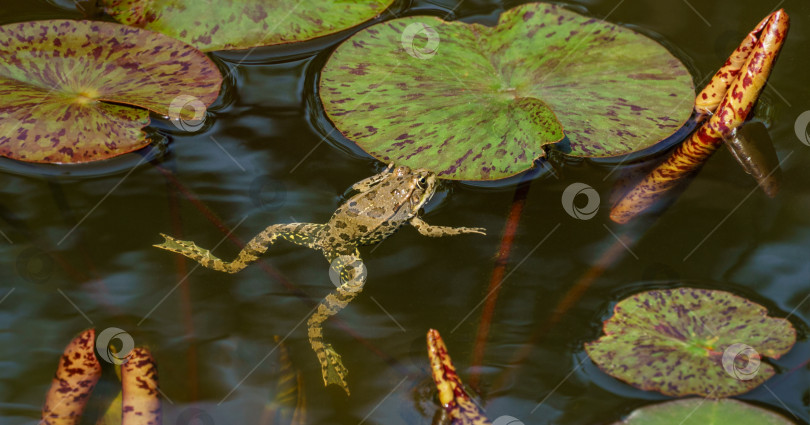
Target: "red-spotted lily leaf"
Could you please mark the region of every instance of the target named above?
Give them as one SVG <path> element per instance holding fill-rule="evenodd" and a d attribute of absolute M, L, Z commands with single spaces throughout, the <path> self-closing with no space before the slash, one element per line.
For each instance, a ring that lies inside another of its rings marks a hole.
<path fill-rule="evenodd" d="M 670 396 L 698 395 L 710 398 L 719 398 L 742 394 L 761 384 L 775 373 L 772 366 L 760 360 L 761 356 L 777 358 L 791 349 L 796 339 L 796 331 L 787 319 L 769 317 L 765 308 L 746 299 L 723 291 L 689 288 L 655 290 L 640 293 L 619 302 L 615 307 L 613 316 L 604 323 L 604 334 L 596 341 L 585 344 L 586 351 L 595 364 L 608 374 L 644 390 L 655 390 Z"/>
<path fill-rule="evenodd" d="M 193 119 L 217 98 L 222 79 L 218 69 L 207 57 L 189 45 L 157 33 L 107 22 L 52 20 L 0 25 L 0 125 L 0 155 L 31 162 L 74 163 L 105 159 L 141 148 L 149 142 L 141 129 L 149 123 L 148 110 L 176 118 Z M 188 103 L 199 105 L 193 112 L 182 106 Z"/>
<path fill-rule="evenodd" d="M 535 159 L 544 155 L 543 146 L 562 140 L 564 130 L 570 141 L 571 155 L 594 157 L 615 156 L 643 149 L 669 136 L 690 117 L 694 91 L 691 77 L 683 64 L 658 43 L 627 28 L 583 16 L 554 5 L 531 2 L 503 12 L 496 27 L 445 21 L 435 17 L 417 16 L 388 21 L 364 29 L 341 44 L 327 61 L 320 78 L 320 96 L 327 115 L 342 134 L 381 161 L 431 169 L 445 179 L 492 180 L 506 177 L 530 168 Z"/>
<path fill-rule="evenodd" d="M 335 1 L 313 0 L 103 0 L 106 12 L 119 22 L 160 32 L 193 45 L 202 51 L 228 50 L 300 42 L 335 33 L 354 27 L 380 15 L 394 0 L 339 0 Z"/>
<path fill-rule="evenodd" d="M 782 416 L 764 409 L 732 399 L 709 400 L 693 398 L 672 401 L 643 407 L 635 410 L 623 421 L 615 423 L 614 425 L 671 425 L 675 423 L 683 425 L 792 425 L 793 423 Z"/>

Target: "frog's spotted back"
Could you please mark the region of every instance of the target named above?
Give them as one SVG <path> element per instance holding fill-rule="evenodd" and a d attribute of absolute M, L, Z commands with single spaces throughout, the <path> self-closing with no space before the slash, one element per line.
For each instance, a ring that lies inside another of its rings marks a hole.
<path fill-rule="evenodd" d="M 190 241 L 180 241 L 166 235 L 164 243 L 154 246 L 184 255 L 211 269 L 232 273 L 237 272 L 258 259 L 279 238 L 308 248 L 320 250 L 330 263 L 339 262 L 341 284 L 334 293 L 327 296 L 308 321 L 310 343 L 320 362 L 325 385 L 334 383 L 339 385 L 349 392 L 345 378 L 347 374 L 336 351 L 322 340 L 322 323 L 347 305 L 362 289 L 365 282 L 365 273 L 358 273 L 359 268 L 354 266 L 362 261 L 356 247 L 378 243 L 397 231 L 402 225 L 409 223 L 423 235 L 435 237 L 473 233 L 485 234 L 482 228 L 431 226 L 418 217 L 419 210 L 430 200 L 436 189 L 437 179 L 429 170 L 390 165 L 384 171 L 354 184 L 351 189 L 357 192 L 338 208 L 326 224 L 296 223 L 271 225 L 249 242 L 233 261 L 225 262 Z"/>

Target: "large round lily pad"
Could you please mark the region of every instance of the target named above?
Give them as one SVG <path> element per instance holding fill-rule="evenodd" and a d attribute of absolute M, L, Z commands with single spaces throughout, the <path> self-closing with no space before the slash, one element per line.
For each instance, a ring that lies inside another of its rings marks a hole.
<path fill-rule="evenodd" d="M 530 168 L 535 159 L 544 155 L 543 146 L 563 139 L 562 128 L 570 141 L 570 155 L 593 157 L 621 155 L 651 146 L 679 129 L 690 115 L 695 93 L 692 80 L 684 65 L 657 42 L 624 27 L 577 14 L 553 4 L 528 3 L 503 12 L 496 27 L 445 21 L 435 17 L 417 16 L 388 21 L 366 28 L 342 43 L 333 53 L 324 67 L 320 81 L 320 97 L 327 115 L 342 134 L 381 161 L 431 169 L 446 179 L 491 180 L 506 177 Z"/>
<path fill-rule="evenodd" d="M 0 26 L 0 111 L 0 155 L 31 162 L 68 163 L 85 162 L 108 158 L 141 148 L 150 142 L 141 129 L 150 122 L 147 109 L 173 118 L 192 119 L 217 98 L 222 79 L 218 69 L 205 55 L 188 45 L 161 34 L 108 22 L 51 20 L 19 23 Z M 193 112 L 179 103 L 190 103 L 200 106 Z"/>
<path fill-rule="evenodd" d="M 381 14 L 395 0 L 102 0 L 106 12 L 119 22 L 160 32 L 193 45 L 202 51 L 228 50 L 300 42 L 339 32 L 361 24 Z"/>
<path fill-rule="evenodd" d="M 635 410 L 623 421 L 615 423 L 614 425 L 671 425 L 675 424 L 686 425 L 792 425 L 793 423 L 782 416 L 767 410 L 732 399 L 710 400 L 692 398 L 667 402 L 643 407 Z"/>
<path fill-rule="evenodd" d="M 765 308 L 744 298 L 723 291 L 691 288 L 648 290 L 618 302 L 613 316 L 604 323 L 604 334 L 596 341 L 584 344 L 586 351 L 596 365 L 610 375 L 644 390 L 653 390 L 672 396 L 698 395 L 711 398 L 719 398 L 742 394 L 759 385 L 776 373 L 771 365 L 761 361 L 760 357 L 778 358 L 791 349 L 796 339 L 796 331 L 787 319 L 769 317 Z"/>

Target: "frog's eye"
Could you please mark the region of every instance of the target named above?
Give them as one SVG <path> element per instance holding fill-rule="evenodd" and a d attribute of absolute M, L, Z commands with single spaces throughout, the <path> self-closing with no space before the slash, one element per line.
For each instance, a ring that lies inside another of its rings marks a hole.
<path fill-rule="evenodd" d="M 426 177 L 422 176 L 418 178 L 417 183 L 417 184 L 420 188 L 425 189 L 426 187 L 427 181 Z"/>

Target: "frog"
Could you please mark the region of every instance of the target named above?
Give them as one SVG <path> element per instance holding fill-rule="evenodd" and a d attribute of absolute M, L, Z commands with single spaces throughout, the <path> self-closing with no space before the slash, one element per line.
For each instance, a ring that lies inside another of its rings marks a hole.
<path fill-rule="evenodd" d="M 354 194 L 341 204 L 326 223 L 292 223 L 271 225 L 249 241 L 232 262 L 226 262 L 191 241 L 183 241 L 161 233 L 164 242 L 153 246 L 183 255 L 207 268 L 228 273 L 237 273 L 260 258 L 279 239 L 322 252 L 339 279 L 336 290 L 326 296 L 317 306 L 307 321 L 309 342 L 320 364 L 324 385 L 337 384 L 350 394 L 346 378 L 348 373 L 335 349 L 323 339 L 323 323 L 346 307 L 363 289 L 366 279 L 366 270 L 357 247 L 378 244 L 407 224 L 411 224 L 422 236 L 439 237 L 468 234 L 486 234 L 486 229 L 475 227 L 457 227 L 430 225 L 419 216 L 423 208 L 436 192 L 439 180 L 436 174 L 426 169 L 390 164 L 381 172 L 360 181 L 351 186 L 348 192 Z"/>

